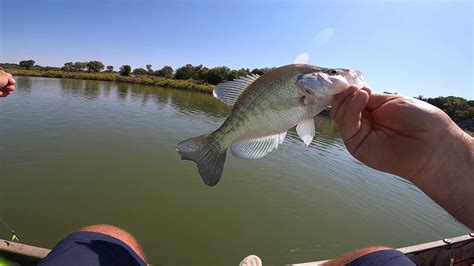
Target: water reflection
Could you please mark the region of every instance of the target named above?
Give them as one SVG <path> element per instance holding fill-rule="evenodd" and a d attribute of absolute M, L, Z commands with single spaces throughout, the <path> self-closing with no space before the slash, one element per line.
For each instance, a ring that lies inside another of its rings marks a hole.
<path fill-rule="evenodd" d="M 152 99 L 156 98 L 157 92 L 155 91 L 159 88 L 149 86 L 141 85 L 135 85 L 130 87 L 130 97 L 132 101 L 137 101 L 141 103 L 141 106 L 146 106 L 148 102 Z"/>
<path fill-rule="evenodd" d="M 95 81 L 87 81 L 87 85 L 83 87 L 84 97 L 88 100 L 92 101 L 97 99 L 98 98 L 100 94 L 99 87 L 99 82 L 103 84 L 105 82 Z"/>
<path fill-rule="evenodd" d="M 125 101 L 127 99 L 129 88 L 129 84 L 127 83 L 126 83 L 119 82 L 115 83 L 117 87 L 117 96 L 119 100 Z"/>
<path fill-rule="evenodd" d="M 79 97 L 84 96 L 83 89 L 85 86 L 85 82 L 84 80 L 70 79 L 59 79 L 59 83 L 63 94 L 65 96 Z"/>
<path fill-rule="evenodd" d="M 218 117 L 226 117 L 229 113 L 229 109 L 224 104 L 217 100 L 212 95 L 192 91 L 169 89 L 146 85 L 133 84 L 117 82 L 97 81 L 90 81 L 71 79 L 59 79 L 59 84 L 64 95 L 70 95 L 76 97 L 82 97 L 87 100 L 92 101 L 97 100 L 101 94 L 105 97 L 109 97 L 112 90 L 115 89 L 117 98 L 122 101 L 140 102 L 142 107 L 152 103 L 157 104 L 158 108 L 172 108 L 184 114 L 204 113 L 209 116 Z M 24 84 L 31 81 L 29 78 L 19 80 Z"/>
<path fill-rule="evenodd" d="M 173 107 L 179 110 L 184 113 L 196 113 L 197 111 L 202 112 L 215 117 L 225 117 L 229 114 L 229 109 L 222 103 L 214 98 L 211 94 L 206 94 L 202 93 L 185 91 L 179 90 L 180 91 L 174 90 L 169 89 L 165 90 Z"/>
<path fill-rule="evenodd" d="M 83 97 L 87 100 L 93 101 L 98 99 L 101 94 L 105 97 L 109 97 L 112 90 L 116 89 L 117 98 L 122 101 L 126 101 L 129 95 L 129 100 L 135 102 L 140 102 L 142 106 L 146 106 L 152 102 L 158 105 L 158 108 L 172 108 L 183 114 L 205 113 L 209 116 L 220 118 L 227 117 L 230 112 L 229 108 L 209 94 L 183 90 L 169 89 L 146 85 L 101 81 L 90 81 L 71 79 L 59 79 L 62 91 L 66 94 Z M 316 130 L 326 142 L 335 142 L 339 137 L 338 130 L 327 116 L 320 116 L 315 119 Z M 31 87 L 31 82 L 29 78 L 19 80 L 24 87 Z M 299 138 L 294 134 L 289 134 L 289 138 L 295 139 Z"/>
<path fill-rule="evenodd" d="M 103 94 L 107 99 L 110 95 L 110 92 L 112 88 L 113 83 L 111 82 L 102 82 Z"/>
<path fill-rule="evenodd" d="M 340 136 L 339 130 L 338 129 L 334 122 L 327 116 L 326 116 L 321 115 L 316 117 L 315 122 L 316 131 L 323 135 L 325 139 L 331 142 L 335 142 L 335 141 L 339 140 Z"/>
<path fill-rule="evenodd" d="M 31 82 L 31 78 L 27 77 L 19 76 L 15 76 L 17 92 L 22 95 L 26 95 L 24 96 L 31 94 L 31 89 L 32 85 Z"/>

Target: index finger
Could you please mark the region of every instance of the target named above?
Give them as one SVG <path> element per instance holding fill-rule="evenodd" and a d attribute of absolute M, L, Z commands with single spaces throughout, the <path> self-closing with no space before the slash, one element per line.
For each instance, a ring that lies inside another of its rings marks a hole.
<path fill-rule="evenodd" d="M 331 108 L 331 117 L 334 121 L 335 120 L 339 111 L 340 107 L 342 103 L 346 98 L 347 97 L 354 94 L 358 89 L 356 87 L 352 86 L 344 90 L 340 93 L 336 95 L 335 95 Z"/>
<path fill-rule="evenodd" d="M 378 108 L 385 103 L 394 99 L 397 98 L 402 97 L 400 96 L 391 94 L 375 93 L 375 92 L 371 94 L 369 100 L 367 104 L 367 109 L 371 111 Z"/>

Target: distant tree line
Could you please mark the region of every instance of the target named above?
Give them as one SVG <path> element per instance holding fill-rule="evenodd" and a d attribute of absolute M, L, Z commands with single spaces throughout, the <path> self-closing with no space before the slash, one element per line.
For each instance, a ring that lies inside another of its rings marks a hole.
<path fill-rule="evenodd" d="M 170 79 L 187 80 L 192 80 L 215 85 L 224 81 L 233 80 L 241 76 L 244 76 L 252 73 L 261 75 L 272 68 L 256 68 L 252 70 L 245 68 L 234 70 L 224 66 L 209 68 L 202 65 L 197 65 L 187 64 L 174 70 L 171 66 L 165 66 L 158 70 L 154 70 L 152 65 L 148 64 L 143 68 L 138 68 L 132 69 L 130 65 L 122 65 L 117 72 L 114 71 L 114 67 L 110 65 L 105 66 L 102 62 L 96 60 L 85 62 L 66 62 L 63 67 L 59 68 L 55 67 L 43 67 L 35 64 L 35 60 L 24 60 L 18 64 L 3 64 L 7 68 L 19 68 L 29 70 L 60 70 L 70 72 L 88 72 L 95 73 L 99 72 L 112 73 L 117 73 L 123 76 L 156 76 Z"/>
<path fill-rule="evenodd" d="M 455 122 L 468 120 L 474 120 L 474 100 L 467 100 L 461 97 L 450 96 L 446 97 L 426 98 L 421 95 L 414 98 L 422 100 L 431 104 L 437 107 L 442 110 L 452 118 Z"/>
<path fill-rule="evenodd" d="M 251 71 L 247 68 L 242 68 L 238 70 L 233 70 L 225 66 L 210 68 L 204 67 L 201 65 L 194 66 L 191 64 L 187 64 L 174 70 L 171 66 L 165 66 L 158 70 L 154 70 L 151 64 L 147 64 L 146 68 L 136 68 L 132 70 L 129 65 L 124 65 L 119 69 L 119 74 L 125 76 L 133 75 L 136 76 L 155 76 L 172 79 L 172 78 L 180 80 L 193 80 L 205 83 L 213 84 L 215 85 L 224 81 L 233 80 L 241 76 L 244 76 L 252 73 L 261 75 L 270 69 L 268 68 L 256 68 Z"/>

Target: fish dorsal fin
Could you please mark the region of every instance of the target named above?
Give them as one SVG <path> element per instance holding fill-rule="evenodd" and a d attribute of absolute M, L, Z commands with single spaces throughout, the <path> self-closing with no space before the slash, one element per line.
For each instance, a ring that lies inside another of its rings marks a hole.
<path fill-rule="evenodd" d="M 297 125 L 296 130 L 298 134 L 303 141 L 308 147 L 312 140 L 315 135 L 315 130 L 314 119 L 312 118 L 308 118 L 303 120 Z"/>
<path fill-rule="evenodd" d="M 214 98 L 215 97 L 223 102 L 227 105 L 231 107 L 233 106 L 242 92 L 252 83 L 260 77 L 259 75 L 255 74 L 249 74 L 249 75 L 241 77 L 232 81 L 228 81 L 223 83 L 218 84 L 213 91 Z"/>
<path fill-rule="evenodd" d="M 271 151 L 276 148 L 281 144 L 282 144 L 286 136 L 286 132 L 283 133 L 261 137 L 262 138 L 248 139 L 234 143 L 231 147 L 231 151 L 234 156 L 242 158 L 253 159 L 262 158 Z"/>

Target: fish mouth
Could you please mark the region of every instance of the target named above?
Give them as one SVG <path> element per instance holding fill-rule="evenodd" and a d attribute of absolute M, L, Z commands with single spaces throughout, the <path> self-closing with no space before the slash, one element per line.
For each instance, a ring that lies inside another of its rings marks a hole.
<path fill-rule="evenodd" d="M 336 94 L 340 92 L 349 86 L 349 85 L 345 78 L 341 75 L 329 75 L 325 73 L 321 72 L 315 72 L 300 76 L 297 82 L 297 86 L 303 95 L 309 97 L 314 97 L 321 94 L 324 95 L 332 95 Z"/>
<path fill-rule="evenodd" d="M 360 89 L 364 87 L 369 87 L 369 86 L 365 80 L 365 79 L 362 72 L 357 70 L 349 70 L 348 72 L 343 75 L 343 76 L 347 81 L 350 85 L 350 86 L 354 86 Z"/>
<path fill-rule="evenodd" d="M 311 98 L 325 96 L 331 96 L 339 93 L 351 86 L 354 86 L 360 89 L 364 87 L 368 87 L 368 85 L 365 81 L 362 72 L 355 70 L 341 70 L 338 74 L 334 75 L 329 74 L 324 72 L 314 72 L 302 75 L 298 77 L 296 85 L 303 96 Z"/>

